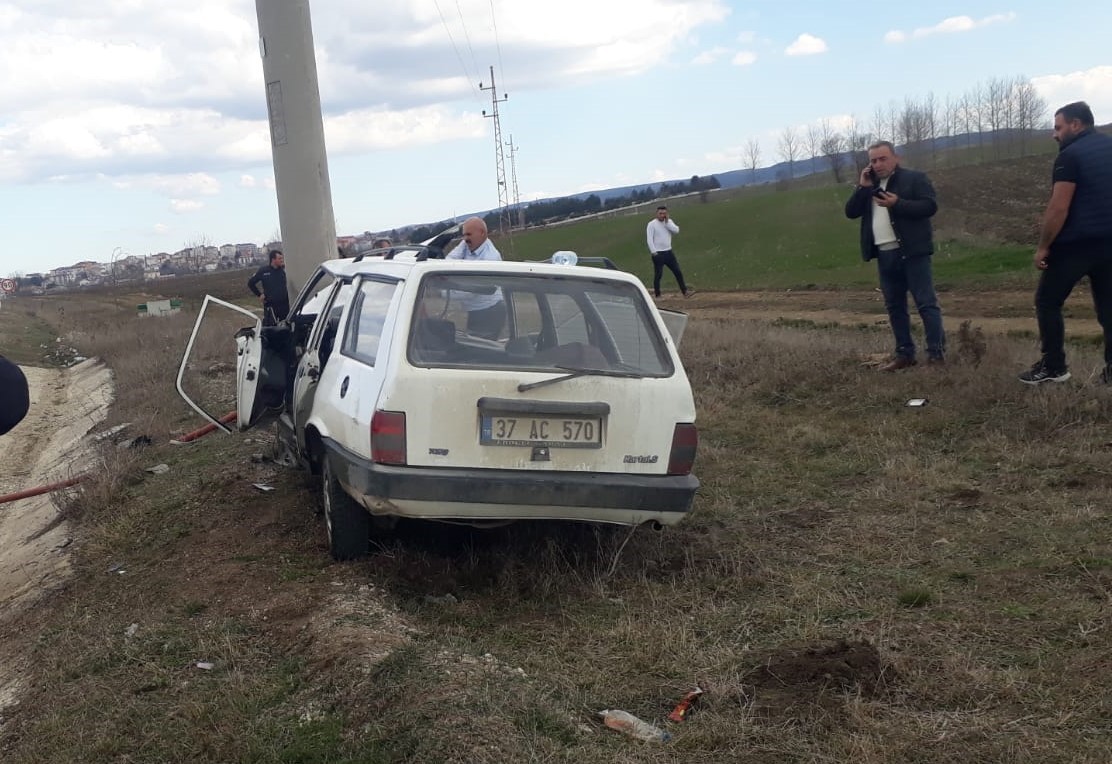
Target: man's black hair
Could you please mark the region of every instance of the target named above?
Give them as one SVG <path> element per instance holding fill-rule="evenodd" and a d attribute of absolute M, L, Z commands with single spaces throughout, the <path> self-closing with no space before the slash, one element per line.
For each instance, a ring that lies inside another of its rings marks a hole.
<path fill-rule="evenodd" d="M 657 207 L 657 211 L 663 210 L 667 210 L 667 206 L 665 205 L 660 205 Z"/>
<path fill-rule="evenodd" d="M 1089 105 L 1084 101 L 1076 101 L 1068 104 L 1062 107 L 1055 112 L 1055 116 L 1060 114 L 1067 122 L 1075 120 L 1079 120 L 1085 127 L 1093 127 L 1095 124 L 1095 119 L 1092 111 Z"/>
<path fill-rule="evenodd" d="M 283 254 L 281 250 L 274 249 L 276 250 L 271 250 L 268 256 L 268 262 L 273 264 L 274 259 L 278 256 L 282 256 Z"/>

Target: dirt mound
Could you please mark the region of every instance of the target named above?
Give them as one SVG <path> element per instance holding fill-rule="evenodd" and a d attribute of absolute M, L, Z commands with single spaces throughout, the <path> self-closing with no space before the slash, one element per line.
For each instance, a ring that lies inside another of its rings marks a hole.
<path fill-rule="evenodd" d="M 755 714 L 771 717 L 801 716 L 814 711 L 828 710 L 839 705 L 843 693 L 856 693 L 866 697 L 874 697 L 880 694 L 898 678 L 894 669 L 884 663 L 874 645 L 866 641 L 837 640 L 826 642 L 783 647 L 769 654 L 762 664 L 743 677 L 746 698 Z"/>

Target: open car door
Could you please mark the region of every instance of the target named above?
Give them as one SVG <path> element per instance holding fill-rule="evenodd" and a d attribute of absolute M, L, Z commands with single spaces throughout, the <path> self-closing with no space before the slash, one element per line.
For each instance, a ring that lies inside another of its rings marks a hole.
<path fill-rule="evenodd" d="M 206 295 L 179 367 L 176 384 L 179 395 L 206 420 L 225 432 L 232 432 L 224 422 L 229 418 L 221 418 L 197 403 L 184 389 L 183 380 L 209 308 L 217 305 L 241 314 L 252 324 L 234 333 L 236 352 L 235 388 L 236 396 L 236 428 L 242 431 L 273 418 L 281 411 L 285 396 L 288 352 L 293 352 L 289 326 L 264 327 L 256 314 L 237 305 Z"/>
<path fill-rule="evenodd" d="M 664 322 L 666 328 L 677 348 L 679 348 L 683 337 L 688 319 L 688 315 L 683 312 L 661 308 L 657 308 Z"/>

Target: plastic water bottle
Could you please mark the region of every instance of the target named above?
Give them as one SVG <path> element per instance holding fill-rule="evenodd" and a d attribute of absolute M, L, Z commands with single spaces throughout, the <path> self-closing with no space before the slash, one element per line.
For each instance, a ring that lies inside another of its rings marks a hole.
<path fill-rule="evenodd" d="M 598 714 L 606 726 L 626 734 L 636 739 L 651 742 L 667 742 L 672 738 L 670 733 L 642 720 L 626 711 L 608 709 L 602 711 Z"/>

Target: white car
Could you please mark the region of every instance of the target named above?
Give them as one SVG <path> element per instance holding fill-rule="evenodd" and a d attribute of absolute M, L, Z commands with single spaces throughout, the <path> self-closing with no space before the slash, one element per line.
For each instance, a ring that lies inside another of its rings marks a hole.
<path fill-rule="evenodd" d="M 251 311 L 207 296 L 177 378 L 179 393 L 210 421 L 228 429 L 188 398 L 181 385 L 193 340 L 208 308 L 216 304 L 242 312 L 253 324 L 237 333 L 237 428 L 243 430 L 276 420 L 280 441 L 303 467 L 321 476 L 323 505 L 332 556 L 342 560 L 367 553 L 372 528 L 407 517 L 490 526 L 516 520 L 569 520 L 632 525 L 677 523 L 690 511 L 699 482 L 691 472 L 697 446 L 696 413 L 691 389 L 676 349 L 687 316 L 657 309 L 640 280 L 619 270 L 574 264 L 574 254 L 554 256 L 557 262 L 445 261 L 423 247 L 396 247 L 387 254 L 329 261 L 320 266 L 294 303 L 287 320 L 266 328 Z M 483 321 L 466 311 L 488 311 Z"/>

